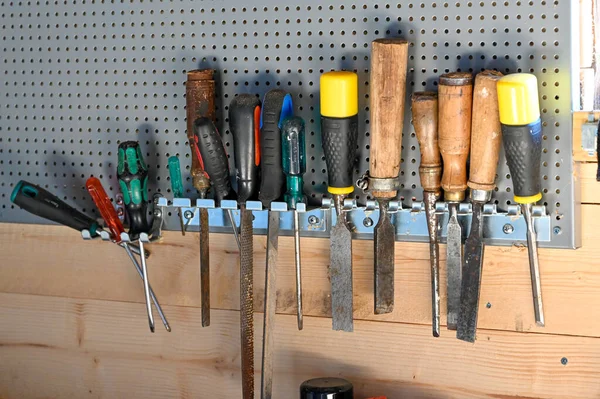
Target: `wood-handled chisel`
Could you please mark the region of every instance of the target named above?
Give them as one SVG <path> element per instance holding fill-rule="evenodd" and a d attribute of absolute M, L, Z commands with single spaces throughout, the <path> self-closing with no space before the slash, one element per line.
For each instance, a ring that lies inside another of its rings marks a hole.
<path fill-rule="evenodd" d="M 420 178 L 424 193 L 424 203 L 429 235 L 432 300 L 432 332 L 434 337 L 440 337 L 440 305 L 439 270 L 438 222 L 436 215 L 436 202 L 441 196 L 441 177 L 442 171 L 438 140 L 438 98 L 436 92 L 417 92 L 412 95 L 412 121 L 420 148 L 421 160 L 419 171 Z"/>
<path fill-rule="evenodd" d="M 462 271 L 460 304 L 457 327 L 457 338 L 469 342 L 474 342 L 476 333 L 477 320 L 481 278 L 484 255 L 483 228 L 483 206 L 491 200 L 492 193 L 495 187 L 495 181 L 500 148 L 502 137 L 498 109 L 498 102 L 496 86 L 498 81 L 503 75 L 499 72 L 491 70 L 487 70 L 477 74 L 474 82 L 471 133 L 470 168 L 468 186 L 470 190 L 470 197 L 473 207 L 471 229 L 465 244 L 465 253 Z"/>
<path fill-rule="evenodd" d="M 370 79 L 371 123 L 370 166 L 368 181 L 368 186 L 372 196 L 379 202 L 379 220 L 374 229 L 374 314 L 383 314 L 393 312 L 394 303 L 395 229 L 389 214 L 389 201 L 396 198 L 399 185 L 399 179 L 406 90 L 406 79 L 408 42 L 401 39 L 376 39 L 372 44 Z"/>
<path fill-rule="evenodd" d="M 448 328 L 455 331 L 460 303 L 460 288 L 462 261 L 462 228 L 458 221 L 458 207 L 460 202 L 464 200 L 467 186 L 467 160 L 470 146 L 472 97 L 472 75 L 467 72 L 454 72 L 440 76 L 438 90 L 438 118 L 439 146 L 443 161 L 443 172 L 441 185 L 444 190 L 444 200 L 448 202 L 449 218 L 447 229 L 447 309 L 448 317 L 447 322 Z"/>

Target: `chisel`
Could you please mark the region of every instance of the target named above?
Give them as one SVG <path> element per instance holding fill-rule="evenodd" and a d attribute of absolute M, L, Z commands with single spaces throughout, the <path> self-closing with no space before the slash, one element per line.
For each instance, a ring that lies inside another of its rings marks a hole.
<path fill-rule="evenodd" d="M 412 121 L 420 148 L 421 162 L 419 169 L 420 180 L 424 191 L 424 203 L 429 235 L 432 300 L 432 332 L 434 337 L 440 337 L 440 305 L 439 272 L 438 222 L 436 215 L 436 202 L 441 196 L 441 159 L 438 141 L 438 102 L 437 93 L 431 92 L 419 92 L 412 95 Z"/>
<path fill-rule="evenodd" d="M 254 399 L 254 342 L 253 313 L 253 232 L 252 228 L 253 218 L 252 211 L 246 208 L 246 201 L 255 199 L 258 191 L 258 174 L 261 156 L 259 139 L 260 133 L 260 125 L 261 105 L 260 101 L 256 96 L 249 94 L 240 94 L 231 101 L 229 108 L 229 126 L 234 139 L 234 144 L 238 203 L 241 212 L 240 233 L 241 248 L 240 255 L 240 308 L 241 352 L 242 390 L 244 399 Z"/>
<path fill-rule="evenodd" d="M 449 217 L 447 233 L 447 328 L 455 331 L 460 303 L 460 292 L 462 259 L 462 228 L 458 221 L 458 207 L 460 202 L 464 200 L 467 186 L 467 169 L 466 165 L 470 146 L 472 98 L 472 74 L 465 72 L 455 72 L 442 75 L 439 80 L 438 91 L 438 118 L 439 146 L 444 165 L 441 185 L 444 190 L 444 196 L 449 208 Z"/>
<path fill-rule="evenodd" d="M 388 212 L 390 200 L 396 198 L 399 185 L 399 180 L 405 100 L 408 42 L 401 39 L 376 39 L 372 44 L 370 76 L 371 126 L 369 189 L 372 196 L 379 202 L 379 220 L 374 229 L 374 314 L 392 313 L 394 305 L 394 289 L 395 229 Z"/>
<path fill-rule="evenodd" d="M 487 70 L 476 75 L 473 92 L 473 99 L 471 133 L 470 168 L 468 185 L 473 208 L 471 228 L 470 233 L 465 243 L 465 255 L 462 273 L 460 304 L 457 327 L 457 338 L 469 342 L 474 342 L 476 333 L 481 277 L 484 254 L 483 231 L 483 221 L 482 216 L 484 204 L 490 201 L 495 185 L 495 180 L 500 148 L 502 137 L 498 109 L 498 100 L 496 87 L 498 80 L 503 76 L 499 71 Z"/>
<path fill-rule="evenodd" d="M 537 80 L 535 75 L 519 73 L 505 76 L 497 83 L 500 120 L 506 157 L 513 183 L 514 201 L 520 205 L 527 225 L 527 233 L 528 249 L 536 325 L 545 326 L 542 298 L 536 232 L 532 217 L 532 205 L 542 198 L 541 188 L 540 171 L 542 143 L 542 125 L 540 115 Z"/>
<path fill-rule="evenodd" d="M 332 324 L 334 330 L 353 331 L 353 298 L 352 275 L 352 238 L 350 229 L 345 218 L 344 205 L 344 199 L 354 191 L 353 177 L 358 129 L 358 77 L 356 73 L 345 71 L 333 71 L 322 74 L 320 78 L 320 96 L 322 144 L 328 173 L 328 191 L 333 197 L 337 219 L 336 225 L 330 230 L 330 272 L 332 308 Z"/>
<path fill-rule="evenodd" d="M 294 117 L 284 120 L 282 128 L 282 147 L 283 169 L 286 176 L 286 182 L 287 190 L 284 196 L 289 208 L 293 210 L 293 219 L 295 251 L 296 285 L 297 313 L 298 330 L 303 330 L 303 318 L 301 268 L 299 224 L 299 217 L 297 209 L 298 203 L 304 202 L 303 188 L 304 184 L 303 175 L 306 171 L 305 142 L 305 124 L 302 118 L 298 117 Z"/>
<path fill-rule="evenodd" d="M 282 197 L 284 189 L 284 176 L 282 160 L 281 133 L 282 120 L 293 114 L 292 96 L 280 89 L 274 89 L 266 93 L 263 99 L 261 111 L 260 128 L 261 178 L 259 192 L 259 199 L 268 211 L 267 246 L 265 277 L 264 310 L 262 365 L 261 384 L 261 398 L 268 399 L 272 398 L 273 368 L 272 360 L 273 350 L 273 336 L 277 294 L 276 285 L 279 226 L 279 212 L 270 209 L 272 202 L 278 200 Z"/>
<path fill-rule="evenodd" d="M 137 239 L 139 243 L 141 253 L 144 253 L 144 249 L 143 240 L 140 236 L 140 234 L 149 232 L 150 228 L 148 221 L 148 211 L 147 207 L 148 201 L 147 187 L 148 179 L 148 173 L 138 141 L 127 141 L 119 144 L 118 149 L 118 156 L 117 175 L 125 206 L 126 213 L 129 223 L 129 234 L 132 239 Z M 145 257 L 141 256 L 142 269 L 144 284 L 144 290 L 150 330 L 153 333 L 155 328 L 150 297 L 149 281 Z"/>

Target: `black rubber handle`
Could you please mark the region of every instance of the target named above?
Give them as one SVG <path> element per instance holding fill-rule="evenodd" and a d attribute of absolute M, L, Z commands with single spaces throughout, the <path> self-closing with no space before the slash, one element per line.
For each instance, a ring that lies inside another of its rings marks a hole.
<path fill-rule="evenodd" d="M 352 192 L 354 187 L 353 176 L 358 130 L 358 115 L 350 117 L 344 118 L 321 117 L 322 139 L 322 143 L 328 171 L 329 187 L 329 191 L 335 194 L 340 194 L 339 190 L 331 190 L 333 189 L 341 189 L 347 194 Z"/>
<path fill-rule="evenodd" d="M 222 139 L 216 127 L 210 118 L 202 117 L 197 119 L 194 124 L 194 137 L 197 143 L 204 165 L 204 169 L 209 176 L 215 200 L 219 202 L 227 197 L 231 191 L 231 185 L 228 159 L 224 147 Z"/>
<path fill-rule="evenodd" d="M 521 203 L 520 198 L 538 196 L 541 192 L 540 169 L 541 158 L 542 134 L 541 118 L 529 125 L 519 126 L 502 125 L 503 141 L 508 165 L 513 183 L 513 189 L 515 197 L 515 201 Z"/>
<path fill-rule="evenodd" d="M 234 98 L 229 107 L 229 126 L 234 139 L 236 172 L 238 191 L 238 202 L 243 203 L 249 200 L 255 199 L 258 189 L 258 176 L 260 161 L 259 132 L 260 106 L 260 100 L 253 95 L 249 94 L 241 94 Z"/>
<path fill-rule="evenodd" d="M 282 121 L 282 113 L 290 117 L 292 112 L 291 105 L 291 96 L 284 91 L 279 89 L 274 89 L 266 93 L 262 105 L 260 141 L 261 159 L 261 181 L 259 193 L 259 199 L 265 207 L 268 207 L 272 201 L 276 201 L 282 196 L 284 189 L 284 182 L 285 178 L 282 163 L 281 132 L 280 122 Z"/>
<path fill-rule="evenodd" d="M 148 198 L 147 190 L 148 174 L 147 167 L 144 161 L 138 141 L 127 141 L 120 144 L 118 148 L 118 158 L 117 175 L 129 221 L 129 234 L 134 238 L 143 232 L 148 234 L 150 227 L 148 221 L 148 212 L 147 208 Z"/>
<path fill-rule="evenodd" d="M 99 226 L 95 220 L 78 211 L 61 200 L 53 194 L 34 184 L 21 180 L 14 189 L 11 196 L 11 201 L 18 206 L 30 213 L 55 222 L 72 228 L 79 231 L 86 229 L 94 236 Z"/>

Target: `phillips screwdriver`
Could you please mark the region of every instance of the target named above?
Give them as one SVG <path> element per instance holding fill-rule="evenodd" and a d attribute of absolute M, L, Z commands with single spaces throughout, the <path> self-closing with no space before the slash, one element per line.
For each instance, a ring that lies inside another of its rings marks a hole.
<path fill-rule="evenodd" d="M 168 160 L 168 166 L 170 177 L 171 187 L 173 194 L 173 198 L 183 198 L 184 192 L 181 173 L 180 162 L 178 156 L 171 156 Z M 186 227 L 183 218 L 182 210 L 178 209 L 178 214 L 180 221 L 180 226 L 182 235 L 186 235 L 185 234 Z"/>
<path fill-rule="evenodd" d="M 244 399 L 254 399 L 254 352 L 253 301 L 253 219 L 252 211 L 246 208 L 246 201 L 255 199 L 258 191 L 258 174 L 261 157 L 260 144 L 260 125 L 261 105 L 260 101 L 256 96 L 249 94 L 240 94 L 233 99 L 229 107 L 229 125 L 234 141 L 238 204 L 241 212 L 240 233 L 240 312 L 241 346 L 242 391 Z"/>
<path fill-rule="evenodd" d="M 537 79 L 533 74 L 518 73 L 505 76 L 498 81 L 497 85 L 500 120 L 506 157 L 513 183 L 514 201 L 520 205 L 527 225 L 527 235 L 529 259 L 536 325 L 545 326 L 542 298 L 539 264 L 537 252 L 537 240 L 535 228 L 532 217 L 532 205 L 542 198 L 540 175 L 542 128 L 539 106 Z"/>
<path fill-rule="evenodd" d="M 499 71 L 487 70 L 476 75 L 473 93 L 470 162 L 470 169 L 468 185 L 473 208 L 471 228 L 470 233 L 465 243 L 465 255 L 462 274 L 460 304 L 457 327 L 457 338 L 469 342 L 474 342 L 476 333 L 479 298 L 482 268 L 484 255 L 482 207 L 491 200 L 492 193 L 495 187 L 495 180 L 500 148 L 502 137 L 498 111 L 497 82 L 503 76 Z"/>
<path fill-rule="evenodd" d="M 333 330 L 353 331 L 353 296 L 352 273 L 352 238 L 350 229 L 345 218 L 344 205 L 344 199 L 354 191 L 353 176 L 358 129 L 358 77 L 356 73 L 345 71 L 333 71 L 322 74 L 320 78 L 320 96 L 322 144 L 328 172 L 328 191 L 333 197 L 337 219 L 336 225 L 332 227 L 330 234 L 330 270 Z"/>
<path fill-rule="evenodd" d="M 137 260 L 131 251 L 129 243 L 121 242 L 121 235 L 125 230 L 110 200 L 99 179 L 91 176 L 86 182 L 86 187 L 101 215 L 104 220 L 106 225 L 110 232 L 113 240 L 119 245 L 124 248 L 143 282 L 143 272 Z M 149 286 L 150 294 L 152 300 L 167 331 L 171 332 L 171 328 L 155 295 L 151 286 Z"/>
<path fill-rule="evenodd" d="M 395 229 L 391 222 L 389 212 L 389 201 L 396 198 L 399 180 L 405 100 L 408 42 L 401 39 L 378 39 L 372 42 L 371 66 L 370 73 L 371 129 L 369 187 L 372 195 L 379 203 L 379 220 L 374 229 L 374 314 L 389 313 L 393 311 L 394 299 Z"/>
<path fill-rule="evenodd" d="M 437 93 L 431 92 L 419 92 L 412 95 L 412 121 L 419 144 L 421 156 L 421 163 L 419 169 L 420 180 L 424 191 L 424 200 L 429 236 L 432 297 L 432 330 L 434 338 L 440 336 L 440 305 L 439 272 L 438 222 L 436 215 L 436 202 L 441 196 L 441 159 L 438 141 L 438 102 Z"/>
<path fill-rule="evenodd" d="M 472 99 L 472 74 L 465 72 L 455 72 L 442 75 L 439 80 L 438 91 L 438 118 L 439 146 L 444 165 L 441 185 L 444 190 L 444 196 L 449 208 L 449 218 L 447 230 L 447 327 L 455 331 L 460 303 L 461 272 L 463 255 L 462 244 L 462 228 L 458 221 L 458 207 L 460 202 L 464 200 L 467 186 L 467 169 L 466 165 L 470 146 Z"/>
<path fill-rule="evenodd" d="M 117 175 L 122 194 L 126 212 L 129 223 L 129 234 L 132 239 L 137 239 L 142 253 L 144 253 L 144 241 L 140 234 L 149 232 L 150 228 L 147 217 L 148 213 L 147 207 L 148 199 L 147 191 L 148 175 L 147 167 L 144 161 L 138 141 L 127 141 L 119 144 L 118 151 L 118 156 Z M 155 328 L 150 297 L 149 282 L 146 261 L 144 256 L 141 256 L 145 295 L 150 331 L 154 332 Z"/>
<path fill-rule="evenodd" d="M 295 251 L 296 285 L 297 313 L 298 330 L 303 330 L 302 290 L 300 246 L 299 219 L 297 208 L 298 203 L 304 202 L 303 187 L 303 175 L 306 171 L 305 146 L 305 125 L 303 119 L 299 117 L 293 117 L 285 120 L 282 127 L 282 143 L 283 169 L 286 176 L 286 184 L 287 190 L 284 196 L 289 208 L 293 210 L 293 220 Z"/>
<path fill-rule="evenodd" d="M 276 284 L 278 249 L 279 221 L 279 212 L 270 209 L 272 202 L 280 199 L 284 190 L 284 176 L 282 163 L 281 128 L 281 121 L 294 113 L 291 95 L 280 89 L 275 89 L 267 92 L 263 99 L 260 124 L 261 180 L 258 198 L 268 210 L 267 249 L 265 279 L 263 341 L 261 387 L 261 398 L 268 399 L 272 398 L 273 362 L 272 358 L 273 350 L 273 336 L 276 307 Z"/>
<path fill-rule="evenodd" d="M 227 198 L 231 192 L 231 185 L 228 160 L 221 137 L 213 122 L 209 118 L 201 117 L 194 122 L 194 144 L 192 148 L 197 152 L 197 157 L 203 160 L 204 169 L 210 178 L 210 182 L 215 202 L 219 205 L 222 200 Z M 206 215 L 206 220 L 202 223 L 202 212 L 201 215 L 200 247 L 201 253 L 201 280 L 202 314 L 203 326 L 208 326 L 210 322 L 210 278 L 209 265 L 210 263 L 208 242 L 209 238 L 208 231 L 208 215 Z M 236 232 L 235 225 L 232 220 L 233 231 Z M 229 215 L 232 218 L 231 212 Z"/>
<path fill-rule="evenodd" d="M 83 230 L 89 231 L 92 237 L 97 236 L 102 229 L 95 220 L 78 211 L 51 193 L 37 185 L 24 181 L 20 181 L 15 187 L 11 195 L 11 201 L 23 209 L 30 213 L 66 226 L 81 232 Z M 140 251 L 138 247 L 129 244 L 131 251 L 139 255 Z M 145 256 L 149 258 L 149 253 L 145 252 Z"/>

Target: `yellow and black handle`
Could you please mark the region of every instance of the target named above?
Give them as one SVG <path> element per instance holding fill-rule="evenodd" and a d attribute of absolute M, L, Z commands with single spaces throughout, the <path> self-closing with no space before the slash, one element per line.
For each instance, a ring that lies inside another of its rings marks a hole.
<path fill-rule="evenodd" d="M 540 117 L 537 79 L 533 74 L 518 73 L 505 76 L 498 81 L 497 85 L 500 121 L 502 126 L 503 141 L 508 165 L 512 177 L 515 203 L 523 204 L 535 203 L 542 198 L 541 189 L 540 172 L 542 137 L 542 126 Z"/>
<path fill-rule="evenodd" d="M 334 195 L 344 195 L 351 194 L 354 190 L 353 174 L 358 131 L 358 78 L 356 73 L 345 71 L 333 71 L 322 74 L 320 80 L 320 98 L 322 142 L 328 173 L 328 191 Z"/>

